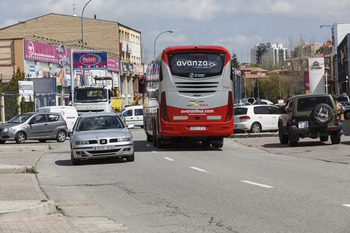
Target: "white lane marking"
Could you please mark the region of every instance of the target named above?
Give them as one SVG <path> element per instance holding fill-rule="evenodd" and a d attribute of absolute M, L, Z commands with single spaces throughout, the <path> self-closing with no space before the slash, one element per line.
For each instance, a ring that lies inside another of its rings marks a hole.
<path fill-rule="evenodd" d="M 205 172 L 207 173 L 209 172 L 205 170 L 200 168 L 194 167 L 190 167 L 190 168 L 201 172 Z"/>
<path fill-rule="evenodd" d="M 175 160 L 168 157 L 165 157 L 163 158 L 169 161 L 173 161 Z"/>
<path fill-rule="evenodd" d="M 257 186 L 265 188 L 273 188 L 273 186 L 266 185 L 264 184 L 256 183 L 251 181 L 245 180 L 241 180 L 241 182 Z"/>
<path fill-rule="evenodd" d="M 349 207 L 350 209 L 350 204 L 342 204 L 342 206 L 347 207 Z"/>

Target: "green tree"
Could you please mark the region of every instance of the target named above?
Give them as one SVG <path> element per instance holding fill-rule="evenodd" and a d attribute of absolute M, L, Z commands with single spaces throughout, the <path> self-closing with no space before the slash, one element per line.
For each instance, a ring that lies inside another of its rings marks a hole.
<path fill-rule="evenodd" d="M 18 66 L 16 73 L 14 69 L 11 81 L 7 84 L 6 85 L 2 85 L 2 91 L 6 93 L 18 93 L 19 91 L 18 81 L 23 81 L 25 78 L 25 74 L 23 71 L 22 73 L 20 69 Z"/>
<path fill-rule="evenodd" d="M 264 98 L 269 100 L 275 103 L 280 99 L 287 96 L 287 93 L 284 87 L 285 87 L 285 78 L 281 75 L 277 73 L 274 73 L 260 80 L 259 84 L 260 88 L 260 92 L 261 98 Z"/>
<path fill-rule="evenodd" d="M 231 58 L 232 63 L 232 67 L 237 69 L 238 67 L 239 69 L 240 64 L 236 54 L 234 52 Z"/>

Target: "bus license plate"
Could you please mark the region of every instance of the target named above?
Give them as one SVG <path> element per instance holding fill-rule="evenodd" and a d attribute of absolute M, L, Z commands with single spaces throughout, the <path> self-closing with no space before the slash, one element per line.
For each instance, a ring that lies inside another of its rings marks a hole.
<path fill-rule="evenodd" d="M 95 146 L 94 149 L 96 151 L 109 150 L 114 149 L 114 146 Z"/>
<path fill-rule="evenodd" d="M 206 127 L 204 126 L 194 126 L 190 127 L 190 130 L 206 130 Z"/>

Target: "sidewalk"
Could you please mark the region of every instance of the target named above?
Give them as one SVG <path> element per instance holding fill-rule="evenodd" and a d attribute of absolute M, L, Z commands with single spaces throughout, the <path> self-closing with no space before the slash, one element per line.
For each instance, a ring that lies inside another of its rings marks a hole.
<path fill-rule="evenodd" d="M 25 232 L 36 232 L 40 233 L 55 232 L 82 232 L 77 229 L 58 212 L 53 201 L 48 200 L 44 194 L 40 189 L 37 182 L 34 167 L 37 160 L 46 152 L 55 149 L 61 145 L 58 143 L 38 143 L 34 141 L 29 141 L 22 145 L 15 144 L 14 142 L 8 142 L 0 145 L 0 232 L 4 233 Z"/>

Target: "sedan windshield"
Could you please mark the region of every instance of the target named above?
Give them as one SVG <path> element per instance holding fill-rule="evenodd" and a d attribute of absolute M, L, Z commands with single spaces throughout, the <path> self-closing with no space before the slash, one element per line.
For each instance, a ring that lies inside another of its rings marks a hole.
<path fill-rule="evenodd" d="M 22 114 L 20 115 L 19 115 L 9 120 L 8 123 L 23 123 L 27 121 L 33 114 Z"/>
<path fill-rule="evenodd" d="M 81 118 L 78 123 L 77 126 L 77 131 L 102 130 L 111 129 L 120 129 L 125 127 L 123 123 L 119 117 L 117 116 L 95 116 L 93 117 Z"/>

